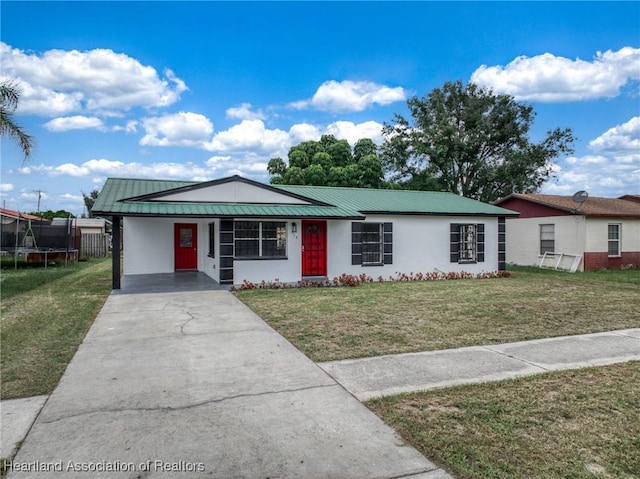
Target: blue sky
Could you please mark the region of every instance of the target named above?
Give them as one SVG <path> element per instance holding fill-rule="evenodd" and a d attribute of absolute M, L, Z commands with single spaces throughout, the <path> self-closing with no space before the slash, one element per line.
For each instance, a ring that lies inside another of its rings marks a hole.
<path fill-rule="evenodd" d="M 574 156 L 558 158 L 554 166 L 558 180 L 547 182 L 542 192 L 566 195 L 585 188 L 593 197 L 640 193 L 640 2 L 496 2 L 279 2 L 1 2 L 0 62 L 2 79 L 15 78 L 23 92 L 15 120 L 37 139 L 34 154 L 25 165 L 16 145 L 3 138 L 0 192 L 5 207 L 22 211 L 36 211 L 39 191 L 42 209 L 65 209 L 79 215 L 83 212 L 82 193 L 101 188 L 107 176 L 205 180 L 236 174 L 267 182 L 266 164 L 271 157 L 285 157 L 290 146 L 329 133 L 352 142 L 367 136 L 380 143 L 382 123 L 391 121 L 394 113 L 406 114 L 406 99 L 423 95 L 451 80 L 473 81 L 533 105 L 537 115 L 531 138 L 539 141 L 548 129 L 571 126 L 577 139 Z"/>

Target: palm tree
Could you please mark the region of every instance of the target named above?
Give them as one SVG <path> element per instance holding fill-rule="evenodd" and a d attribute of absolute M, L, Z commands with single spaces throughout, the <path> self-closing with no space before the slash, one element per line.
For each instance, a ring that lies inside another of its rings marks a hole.
<path fill-rule="evenodd" d="M 17 108 L 20 95 L 20 90 L 13 81 L 9 80 L 0 83 L 0 136 L 6 136 L 17 141 L 24 154 L 25 162 L 30 156 L 34 143 L 33 137 L 28 134 L 18 125 L 13 121 L 13 114 Z"/>

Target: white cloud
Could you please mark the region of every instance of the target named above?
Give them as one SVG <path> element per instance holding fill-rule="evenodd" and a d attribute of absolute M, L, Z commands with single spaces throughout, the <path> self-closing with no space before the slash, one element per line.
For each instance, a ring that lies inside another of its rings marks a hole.
<path fill-rule="evenodd" d="M 14 190 L 14 185 L 10 183 L 0 183 L 0 193 L 6 193 Z"/>
<path fill-rule="evenodd" d="M 322 134 L 330 134 L 339 139 L 347 139 L 352 146 L 360 138 L 372 138 L 374 142 L 380 144 L 382 140 L 382 124 L 372 121 L 357 123 L 339 120 L 324 127 L 307 123 L 294 124 L 288 131 L 267 128 L 264 122 L 258 119 L 243 120 L 238 124 L 212 135 L 213 126 L 207 118 L 198 114 L 182 112 L 178 114 L 170 114 L 159 117 L 143 119 L 142 124 L 146 131 L 145 136 L 140 140 L 140 144 L 146 146 L 182 146 L 198 148 L 219 154 L 211 158 L 241 158 L 245 161 L 254 161 L 261 162 L 265 159 L 286 156 L 290 147 L 303 141 L 319 140 Z"/>
<path fill-rule="evenodd" d="M 138 121 L 133 120 L 129 120 L 125 125 L 126 126 L 115 126 L 111 127 L 111 131 L 123 131 L 126 133 L 133 133 L 137 132 Z"/>
<path fill-rule="evenodd" d="M 634 117 L 626 123 L 613 127 L 595 139 L 589 142 L 589 149 L 600 154 L 566 158 L 563 165 L 556 165 L 557 181 L 548 183 L 544 188 L 543 192 L 558 194 L 570 194 L 578 190 L 587 190 L 592 196 L 620 196 L 624 194 L 637 194 L 640 183 L 640 117 Z"/>
<path fill-rule="evenodd" d="M 353 147 L 359 139 L 366 138 L 370 138 L 378 145 L 383 142 L 382 129 L 383 125 L 374 121 L 369 121 L 357 124 L 347 121 L 337 121 L 327 126 L 326 133 L 334 135 L 337 139 L 346 139 Z"/>
<path fill-rule="evenodd" d="M 520 100 L 550 102 L 561 102 L 587 100 L 603 97 L 610 98 L 619 95 L 621 88 L 631 81 L 640 79 L 640 48 L 624 47 L 616 52 L 609 50 L 603 53 L 598 52 L 592 62 L 579 59 L 573 60 L 548 53 L 532 57 L 520 56 L 505 66 L 492 66 L 482 65 L 471 75 L 471 82 L 492 88 L 495 92 L 509 94 Z"/>
<path fill-rule="evenodd" d="M 592 151 L 613 154 L 634 155 L 640 159 L 640 116 L 636 116 L 631 119 L 622 125 L 618 125 L 610 129 L 595 139 L 589 142 L 589 147 Z"/>
<path fill-rule="evenodd" d="M 92 182 L 97 185 L 107 176 L 118 177 L 156 178 L 199 180 L 210 179 L 214 177 L 212 168 L 200 166 L 192 162 L 178 163 L 173 162 L 144 164 L 135 162 L 127 163 L 104 159 L 93 159 L 81 164 L 67 163 L 55 166 L 42 164 L 18 169 L 18 173 L 27 174 L 41 173 L 51 177 L 65 176 L 78 177 L 86 177 L 93 176 Z M 101 178 L 95 178 L 96 174 Z"/>
<path fill-rule="evenodd" d="M 85 198 L 81 195 L 76 195 L 69 193 L 66 193 L 59 195 L 59 198 L 66 200 L 70 200 L 74 202 L 80 203 L 81 201 L 83 204 L 83 198 Z"/>
<path fill-rule="evenodd" d="M 3 66 L 2 76 L 15 78 L 22 90 L 19 112 L 48 116 L 57 116 L 86 111 L 104 114 L 112 114 L 129 110 L 134 107 L 163 107 L 175 103 L 187 88 L 184 82 L 168 69 L 161 75 L 153 67 L 141 64 L 138 60 L 109 49 L 97 49 L 86 51 L 53 49 L 40 54 L 28 53 L 0 41 L 0 62 Z"/>
<path fill-rule="evenodd" d="M 38 199 L 43 200 L 45 200 L 49 198 L 49 196 L 46 192 L 42 191 L 31 191 L 23 189 L 22 189 L 20 193 L 19 197 L 24 200 L 33 200 L 37 201 Z"/>
<path fill-rule="evenodd" d="M 213 169 L 216 169 L 226 162 L 228 162 L 233 158 L 230 156 L 213 156 L 204 162 L 209 167 Z"/>
<path fill-rule="evenodd" d="M 291 108 L 300 109 L 313 108 L 334 113 L 342 113 L 362 111 L 376 104 L 385 105 L 405 100 L 407 95 L 403 87 L 390 87 L 372 82 L 347 80 L 340 82 L 332 80 L 323 83 L 318 89 L 311 99 L 294 102 L 289 105 Z"/>
<path fill-rule="evenodd" d="M 225 152 L 253 152 L 259 154 L 268 154 L 275 151 L 281 151 L 287 148 L 290 143 L 290 139 L 288 133 L 279 129 L 267 129 L 263 121 L 257 119 L 253 120 L 244 120 L 239 124 L 233 126 L 227 130 L 217 133 L 213 138 L 205 147 L 208 151 Z"/>
<path fill-rule="evenodd" d="M 289 130 L 289 134 L 292 145 L 311 140 L 317 141 L 321 136 L 321 130 L 318 126 L 312 125 L 308 123 L 300 123 L 292 126 Z"/>
<path fill-rule="evenodd" d="M 285 157 L 290 147 L 303 141 L 319 140 L 322 134 L 332 134 L 338 139 L 346 139 L 353 146 L 358 139 L 365 138 L 372 138 L 374 142 L 380 144 L 382 140 L 382 124 L 373 121 L 369 121 L 357 124 L 346 121 L 334 122 L 323 128 L 319 126 L 304 123 L 293 125 L 288 132 L 278 129 L 267 129 L 261 120 L 244 120 L 239 124 L 216 134 L 211 142 L 206 146 L 206 150 L 224 153 L 244 154 L 245 158 L 249 155 L 259 158 Z"/>
<path fill-rule="evenodd" d="M 597 155 L 588 155 L 581 157 L 569 157 L 565 160 L 567 164 L 576 165 L 599 164 L 600 165 L 608 163 L 609 160 L 606 157 Z"/>
<path fill-rule="evenodd" d="M 204 148 L 206 144 L 210 139 L 214 129 L 213 125 L 209 119 L 203 115 L 189 112 L 180 112 L 176 114 L 167 114 L 160 117 L 156 117 L 146 118 L 142 120 L 142 125 L 146 132 L 145 136 L 140 140 L 140 145 L 151 146 L 178 146 Z"/>
<path fill-rule="evenodd" d="M 252 105 L 249 103 L 243 103 L 237 106 L 226 109 L 226 114 L 227 118 L 231 119 L 250 120 L 254 120 L 256 119 L 263 120 L 266 118 L 264 114 L 261 110 L 255 111 L 251 111 Z"/>
<path fill-rule="evenodd" d="M 55 118 L 44 124 L 44 127 L 48 130 L 54 132 L 61 132 L 80 129 L 93 129 L 104 130 L 104 123 L 98 117 L 88 117 L 80 115 L 64 117 Z"/>
<path fill-rule="evenodd" d="M 144 164 L 136 162 L 124 163 L 125 162 L 103 159 L 93 159 L 81 164 L 68 163 L 56 166 L 41 164 L 19 169 L 18 172 L 24 174 L 40 174 L 51 177 L 69 176 L 80 182 L 82 178 L 89 178 L 94 187 L 100 189 L 104 183 L 107 177 L 127 177 L 200 181 L 204 181 L 236 174 L 255 178 L 262 181 L 268 181 L 266 171 L 268 158 L 249 154 L 235 157 L 229 156 L 213 156 L 201 164 L 193 162 L 177 163 L 173 162 Z M 23 189 L 21 197 L 25 199 L 37 199 L 37 194 Z"/>

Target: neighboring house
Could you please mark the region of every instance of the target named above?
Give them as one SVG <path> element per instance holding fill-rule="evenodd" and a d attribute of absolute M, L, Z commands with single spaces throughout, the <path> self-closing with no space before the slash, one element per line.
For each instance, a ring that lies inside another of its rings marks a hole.
<path fill-rule="evenodd" d="M 81 234 L 106 234 L 106 228 L 107 220 L 103 218 L 54 218 L 51 223 L 53 226 L 66 226 L 68 225 L 72 228 L 80 230 Z"/>
<path fill-rule="evenodd" d="M 49 224 L 49 221 L 43 219 L 37 216 L 8 209 L 0 208 L 0 242 L 2 251 L 12 251 L 17 248 L 24 247 L 34 247 L 34 235 L 29 231 L 29 225 Z"/>
<path fill-rule="evenodd" d="M 182 270 L 199 270 L 222 284 L 265 281 L 296 282 L 304 279 L 331 278 L 344 274 L 366 274 L 374 278 L 394 276 L 399 273 L 444 271 L 479 273 L 505 269 L 504 217 L 517 214 L 508 210 L 448 193 L 302 186 L 267 185 L 236 176 L 207 182 L 166 181 L 109 178 L 91 211 L 96 214 L 113 216 L 114 258 L 119 257 L 117 234 L 121 217 L 123 221 L 124 272 L 128 275 L 172 272 Z M 119 261 L 114 261 L 114 288 L 119 288 Z"/>
<path fill-rule="evenodd" d="M 618 198 L 621 199 L 630 201 L 639 202 L 640 204 L 640 195 L 636 195 L 628 194 L 629 195 L 624 195 Z"/>
<path fill-rule="evenodd" d="M 67 227 L 74 232 L 73 236 L 74 248 L 80 251 L 81 257 L 106 257 L 109 251 L 109 237 L 106 230 L 107 222 L 106 218 L 74 218 L 70 219 L 64 218 L 54 218 L 52 221 L 52 226 Z"/>
<path fill-rule="evenodd" d="M 507 262 L 524 265 L 538 264 L 545 252 L 582 256 L 578 269 L 586 271 L 630 266 L 640 266 L 640 201 L 626 199 L 632 197 L 638 198 L 638 195 L 629 195 L 616 199 L 589 197 L 582 203 L 575 202 L 571 196 L 564 196 L 533 194 L 512 194 L 496 202 L 495 205 L 519 212 L 521 216 L 507 220 Z"/>

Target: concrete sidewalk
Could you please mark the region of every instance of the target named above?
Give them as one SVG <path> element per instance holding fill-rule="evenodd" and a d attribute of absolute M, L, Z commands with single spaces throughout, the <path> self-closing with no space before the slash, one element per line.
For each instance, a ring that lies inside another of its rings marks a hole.
<path fill-rule="evenodd" d="M 54 392 L 50 396 L 13 461 L 14 470 L 9 478 L 105 477 L 114 478 L 186 477 L 193 478 L 399 478 L 430 479 L 450 477 L 407 444 L 387 425 L 227 291 L 197 291 L 191 292 L 144 294 L 111 294 Z"/>
<path fill-rule="evenodd" d="M 10 458 L 14 456 L 17 451 L 20 444 L 23 441 L 49 396 L 38 396 L 0 401 L 0 458 Z"/>
<path fill-rule="evenodd" d="M 404 354 L 319 363 L 322 368 L 360 400 L 365 400 L 378 396 L 389 395 L 471 383 L 499 380 L 558 370 L 610 364 L 640 359 L 640 328 L 600 333 L 560 337 L 503 344 Z"/>

